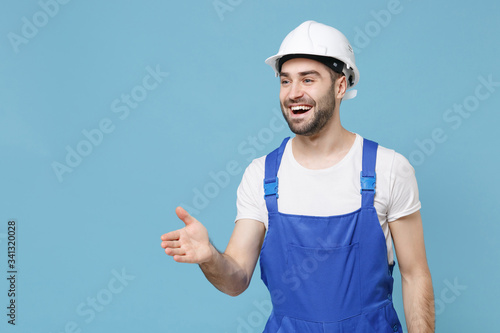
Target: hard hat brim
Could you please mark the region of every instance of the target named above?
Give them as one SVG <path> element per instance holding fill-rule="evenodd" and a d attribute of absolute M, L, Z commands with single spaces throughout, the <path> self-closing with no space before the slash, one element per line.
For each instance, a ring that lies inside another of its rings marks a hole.
<path fill-rule="evenodd" d="M 278 67 L 279 61 L 282 57 L 286 56 L 290 56 L 297 55 L 297 57 L 300 57 L 300 55 L 306 55 L 317 56 L 316 54 L 308 53 L 291 53 L 289 54 L 277 54 L 266 59 L 265 62 L 268 65 L 274 70 L 276 77 L 279 76 Z M 359 79 L 359 72 L 356 66 L 351 66 L 351 70 L 352 70 L 354 77 L 354 81 L 353 83 L 349 88 L 355 87 L 354 86 L 358 83 Z M 328 58 L 337 59 L 340 61 L 345 63 L 344 59 L 330 57 Z"/>
<path fill-rule="evenodd" d="M 283 55 L 278 54 L 273 56 L 272 56 L 266 59 L 265 62 L 268 65 L 272 67 L 274 71 L 276 76 L 278 76 L 279 75 L 277 67 L 277 63 L 278 61 Z"/>

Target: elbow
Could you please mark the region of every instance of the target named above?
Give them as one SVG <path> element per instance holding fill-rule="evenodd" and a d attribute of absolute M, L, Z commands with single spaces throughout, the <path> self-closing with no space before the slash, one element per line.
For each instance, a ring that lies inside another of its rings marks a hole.
<path fill-rule="evenodd" d="M 226 294 L 232 297 L 234 297 L 238 296 L 244 292 L 244 290 L 237 290 L 235 291 L 230 291 L 226 292 Z"/>
<path fill-rule="evenodd" d="M 225 293 L 230 296 L 234 297 L 238 296 L 244 292 L 248 287 L 248 284 L 246 284 L 237 288 L 239 287 L 234 287 L 230 289 L 223 291 Z"/>
<path fill-rule="evenodd" d="M 240 283 L 237 283 L 229 287 L 224 290 L 220 290 L 222 291 L 228 295 L 234 297 L 238 296 L 244 292 L 247 288 L 248 288 L 250 280 L 246 278 L 238 281 Z"/>

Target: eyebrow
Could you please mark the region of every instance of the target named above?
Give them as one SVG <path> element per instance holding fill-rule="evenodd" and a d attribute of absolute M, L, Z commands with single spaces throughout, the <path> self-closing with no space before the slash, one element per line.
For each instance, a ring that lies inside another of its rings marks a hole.
<path fill-rule="evenodd" d="M 299 72 L 298 75 L 304 77 L 302 76 L 313 75 L 321 77 L 321 74 L 318 72 L 314 70 L 308 70 L 310 71 Z M 287 72 L 281 72 L 279 73 L 280 77 L 290 77 L 289 73 Z"/>

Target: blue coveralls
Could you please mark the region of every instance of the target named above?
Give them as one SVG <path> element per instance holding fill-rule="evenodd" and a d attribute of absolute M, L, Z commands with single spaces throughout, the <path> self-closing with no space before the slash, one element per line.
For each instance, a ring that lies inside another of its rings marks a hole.
<path fill-rule="evenodd" d="M 364 138 L 361 180 L 361 208 L 348 214 L 324 217 L 285 214 L 278 211 L 278 182 L 277 175 L 281 160 L 288 138 L 280 146 L 266 157 L 264 186 L 266 203 L 269 216 L 268 230 L 260 253 L 261 276 L 270 293 L 273 309 L 263 333 L 314 332 L 328 333 L 341 332 L 403 332 L 392 302 L 393 279 L 392 274 L 393 265 L 388 264 L 386 241 L 374 207 L 376 157 L 378 144 Z"/>

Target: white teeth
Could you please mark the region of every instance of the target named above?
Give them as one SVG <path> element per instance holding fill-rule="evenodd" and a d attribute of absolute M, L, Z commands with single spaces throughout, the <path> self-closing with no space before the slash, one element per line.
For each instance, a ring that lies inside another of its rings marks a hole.
<path fill-rule="evenodd" d="M 306 110 L 310 110 L 312 107 L 301 105 L 299 106 L 295 106 L 291 107 L 292 112 L 293 111 Z"/>

